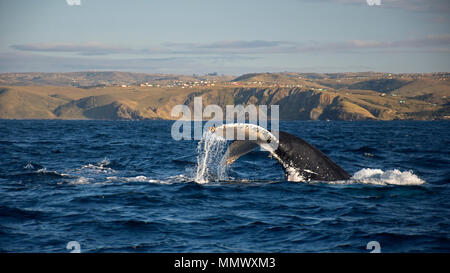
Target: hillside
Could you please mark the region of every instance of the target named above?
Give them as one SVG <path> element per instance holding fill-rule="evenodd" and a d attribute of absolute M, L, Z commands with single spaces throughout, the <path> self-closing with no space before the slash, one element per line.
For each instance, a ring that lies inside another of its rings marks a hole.
<path fill-rule="evenodd" d="M 105 86 L 77 87 L 70 84 L 54 85 L 28 85 L 29 81 L 19 87 L 20 78 L 10 75 L 0 75 L 0 79 L 9 85 L 0 86 L 0 118 L 7 119 L 100 119 L 113 120 L 172 119 L 171 110 L 175 105 L 184 104 L 192 108 L 194 96 L 203 96 L 203 106 L 211 104 L 220 105 L 224 110 L 226 105 L 279 105 L 281 119 L 315 120 L 378 120 L 411 119 L 425 120 L 450 118 L 450 88 L 447 73 L 429 75 L 415 74 L 388 76 L 378 73 L 319 74 L 297 73 L 261 73 L 259 74 L 247 74 L 228 81 L 224 78 L 215 77 L 214 83 L 210 80 L 201 83 L 189 76 L 177 76 L 174 83 L 169 80 L 172 76 L 160 75 L 158 79 L 166 79 L 165 84 L 147 86 L 138 83 L 124 87 L 116 86 Z M 132 75 L 133 73 L 112 72 L 103 76 L 112 81 L 112 77 L 123 80 L 124 77 L 145 78 L 145 74 Z M 59 77 L 55 72 L 56 78 L 61 77 L 69 81 L 67 73 Z M 25 77 L 35 77 L 36 73 L 31 73 Z M 101 76 L 95 74 L 96 79 L 101 81 Z"/>
<path fill-rule="evenodd" d="M 160 84 L 166 84 L 169 82 L 183 81 L 185 82 L 190 81 L 211 80 L 222 81 L 231 80 L 233 76 L 205 75 L 206 76 L 195 75 L 157 74 L 134 73 L 128 72 L 106 71 L 90 71 L 86 72 L 45 73 L 38 72 L 26 73 L 4 73 L 0 74 L 0 85 L 27 86 L 43 85 L 62 86 L 72 86 L 88 88 L 103 86 L 138 85 L 136 84 L 150 82 Z"/>

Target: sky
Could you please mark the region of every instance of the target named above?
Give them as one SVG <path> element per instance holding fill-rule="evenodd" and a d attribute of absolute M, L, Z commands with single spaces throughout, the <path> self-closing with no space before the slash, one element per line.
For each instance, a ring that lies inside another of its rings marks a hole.
<path fill-rule="evenodd" d="M 372 71 L 397 73 L 450 72 L 450 0 L 232 0 L 10 0 L 0 0 L 0 72 L 126 71 L 152 73 L 201 74 L 214 72 L 235 75 L 256 72 L 349 72 Z"/>

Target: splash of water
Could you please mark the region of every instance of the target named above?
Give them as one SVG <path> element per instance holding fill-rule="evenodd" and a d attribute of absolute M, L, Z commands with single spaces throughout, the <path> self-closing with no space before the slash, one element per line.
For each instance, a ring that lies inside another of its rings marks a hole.
<path fill-rule="evenodd" d="M 368 184 L 387 185 L 421 185 L 426 182 L 410 171 L 401 171 L 396 169 L 384 171 L 379 169 L 373 169 L 365 168 L 355 173 L 352 178 L 356 181 L 360 183 Z"/>
<path fill-rule="evenodd" d="M 221 137 L 216 134 L 206 131 L 203 135 L 201 140 L 199 141 L 197 151 L 198 151 L 197 162 L 197 169 L 194 181 L 195 180 L 198 183 L 206 183 L 214 179 L 218 180 L 222 180 L 226 178 L 226 164 L 224 158 L 225 150 L 227 143 L 225 139 Z"/>

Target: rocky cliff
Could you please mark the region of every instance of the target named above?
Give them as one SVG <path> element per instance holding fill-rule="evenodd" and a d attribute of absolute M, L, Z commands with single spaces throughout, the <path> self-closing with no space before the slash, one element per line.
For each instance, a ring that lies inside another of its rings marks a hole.
<path fill-rule="evenodd" d="M 225 105 L 279 105 L 280 119 L 311 120 L 378 120 L 411 119 L 425 120 L 450 118 L 449 90 L 446 81 L 431 80 L 427 82 L 406 80 L 400 81 L 371 81 L 348 85 L 352 88 L 333 87 L 329 79 L 319 78 L 321 82 L 306 86 L 300 84 L 309 84 L 308 80 L 289 85 L 254 86 L 250 83 L 245 86 L 232 86 L 224 84 L 215 86 L 187 88 L 180 86 L 170 87 L 128 86 L 124 88 L 116 86 L 89 88 L 91 89 L 68 86 L 0 86 L 0 118 L 9 119 L 103 119 L 108 120 L 177 119 L 171 115 L 173 107 L 180 104 L 189 106 L 192 110 L 194 97 L 203 97 L 203 107 L 212 104 L 219 105 L 225 111 Z M 373 88 L 378 90 L 358 89 L 360 88 Z"/>

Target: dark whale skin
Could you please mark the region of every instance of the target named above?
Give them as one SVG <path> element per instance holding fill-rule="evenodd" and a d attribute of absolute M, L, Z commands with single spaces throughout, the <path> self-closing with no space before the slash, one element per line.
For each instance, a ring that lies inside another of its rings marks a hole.
<path fill-rule="evenodd" d="M 319 150 L 299 137 L 280 131 L 279 134 L 279 144 L 275 152 L 282 162 L 280 162 L 284 170 L 286 176 L 289 174 L 285 167 L 291 167 L 297 170 L 298 173 L 303 176 L 304 179 L 308 181 L 314 180 L 315 181 L 329 181 L 346 180 L 351 177 L 348 173 L 334 162 L 327 156 Z"/>

